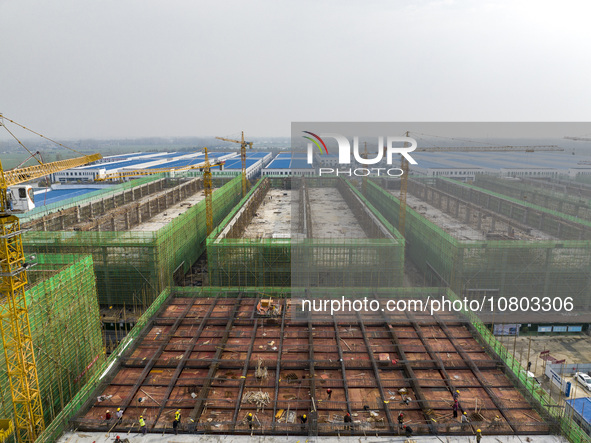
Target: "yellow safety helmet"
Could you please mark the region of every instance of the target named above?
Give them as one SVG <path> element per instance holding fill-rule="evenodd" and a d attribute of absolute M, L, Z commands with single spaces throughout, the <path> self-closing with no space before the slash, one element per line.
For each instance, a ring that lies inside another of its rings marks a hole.
<path fill-rule="evenodd" d="M 306 418 L 307 417 L 306 414 L 303 414 L 303 418 Z"/>
<path fill-rule="evenodd" d="M 140 417 L 140 419 L 144 417 L 141 415 L 140 415 L 139 419 Z"/>
<path fill-rule="evenodd" d="M 459 390 L 455 390 L 457 391 L 455 392 L 459 394 L 461 392 Z"/>
<path fill-rule="evenodd" d="M 477 429 L 477 432 L 479 433 L 482 431 L 479 429 Z"/>
<path fill-rule="evenodd" d="M 120 411 L 122 409 L 118 408 L 117 407 L 117 411 Z"/>
<path fill-rule="evenodd" d="M 252 416 L 252 413 L 249 413 L 248 416 Z"/>
<path fill-rule="evenodd" d="M 465 415 L 467 415 L 467 413 L 465 412 L 462 413 Z"/>

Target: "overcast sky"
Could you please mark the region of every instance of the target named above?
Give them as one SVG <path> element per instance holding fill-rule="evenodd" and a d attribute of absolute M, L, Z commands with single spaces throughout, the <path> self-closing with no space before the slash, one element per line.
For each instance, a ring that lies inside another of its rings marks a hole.
<path fill-rule="evenodd" d="M 254 136 L 289 136 L 291 121 L 591 121 L 591 1 L 410 1 L 372 0 L 298 1 L 94 0 L 0 0 L 0 113 L 49 136 L 66 138 L 228 135 L 243 131 Z"/>

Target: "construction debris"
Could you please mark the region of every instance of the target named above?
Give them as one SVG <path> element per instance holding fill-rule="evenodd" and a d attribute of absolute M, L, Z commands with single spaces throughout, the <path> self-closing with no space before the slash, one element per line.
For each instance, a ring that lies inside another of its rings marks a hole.
<path fill-rule="evenodd" d="M 242 402 L 244 403 L 257 404 L 257 409 L 262 408 L 268 405 L 271 401 L 269 394 L 262 391 L 252 391 L 243 393 Z"/>
<path fill-rule="evenodd" d="M 259 358 L 255 372 L 255 378 L 258 380 L 268 379 L 268 370 L 266 366 L 263 366 L 264 362 L 263 359 Z"/>

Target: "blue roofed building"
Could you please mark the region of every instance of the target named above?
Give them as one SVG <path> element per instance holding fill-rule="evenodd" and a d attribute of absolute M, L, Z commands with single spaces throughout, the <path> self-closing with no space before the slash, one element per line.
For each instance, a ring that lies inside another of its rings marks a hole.
<path fill-rule="evenodd" d="M 572 416 L 573 420 L 582 428 L 584 432 L 591 436 L 591 397 L 585 397 L 583 398 L 579 398 L 566 400 L 565 405 L 565 410 L 566 416 Z"/>

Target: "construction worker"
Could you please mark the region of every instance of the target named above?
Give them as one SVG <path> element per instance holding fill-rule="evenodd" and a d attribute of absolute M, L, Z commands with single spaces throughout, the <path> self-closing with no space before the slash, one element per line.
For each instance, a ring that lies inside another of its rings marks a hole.
<path fill-rule="evenodd" d="M 480 442 L 482 438 L 481 430 L 479 429 L 477 429 L 476 434 L 476 439 L 477 443 L 481 443 Z"/>
<path fill-rule="evenodd" d="M 327 388 L 326 392 L 327 394 L 327 400 L 331 400 L 332 390 L 331 388 Z"/>
<path fill-rule="evenodd" d="M 453 399 L 454 401 L 458 401 L 459 399 L 460 392 L 461 391 L 457 390 L 453 393 Z"/>
<path fill-rule="evenodd" d="M 105 415 L 105 419 L 108 423 L 112 417 L 111 414 L 109 410 L 107 410 Z"/>
<path fill-rule="evenodd" d="M 175 435 L 178 435 L 178 426 L 180 425 L 181 415 L 181 411 L 179 408 L 175 413 L 175 418 L 173 421 L 173 428 Z"/>
<path fill-rule="evenodd" d="M 459 404 L 457 400 L 455 400 L 453 405 L 452 408 L 453 413 L 453 417 L 456 418 L 458 417 L 458 412 Z"/>
<path fill-rule="evenodd" d="M 118 424 L 122 422 L 123 411 L 121 411 L 121 408 L 117 408 L 116 415 Z"/>
<path fill-rule="evenodd" d="M 466 412 L 463 412 L 463 415 L 461 417 L 461 422 L 462 424 L 466 424 L 469 423 L 468 417 Z"/>
<path fill-rule="evenodd" d="M 139 418 L 140 431 L 144 436 L 147 432 L 147 428 L 146 424 L 142 415 L 140 415 Z"/>
<path fill-rule="evenodd" d="M 350 413 L 347 412 L 345 416 L 344 417 L 345 429 L 347 430 L 351 430 L 352 417 L 351 417 Z"/>
<path fill-rule="evenodd" d="M 403 429 L 403 427 L 404 417 L 402 412 L 399 413 L 398 419 L 399 429 Z"/>
<path fill-rule="evenodd" d="M 300 418 L 302 424 L 306 424 L 307 422 L 307 415 L 305 414 L 303 414 Z"/>
<path fill-rule="evenodd" d="M 249 429 L 253 430 L 253 415 L 252 413 L 248 413 L 248 416 L 247 414 L 246 419 L 248 423 Z"/>
<path fill-rule="evenodd" d="M 409 396 L 403 395 L 403 399 L 402 400 L 405 405 L 408 406 L 411 400 L 411 398 Z"/>
<path fill-rule="evenodd" d="M 406 438 L 410 438 L 412 436 L 413 430 L 410 426 L 406 425 L 405 427 L 404 425 L 405 433 Z"/>

